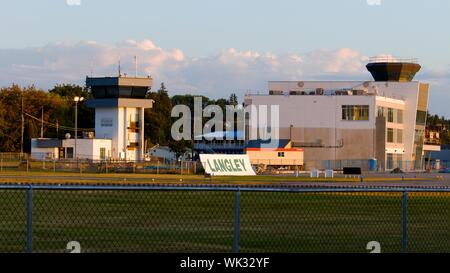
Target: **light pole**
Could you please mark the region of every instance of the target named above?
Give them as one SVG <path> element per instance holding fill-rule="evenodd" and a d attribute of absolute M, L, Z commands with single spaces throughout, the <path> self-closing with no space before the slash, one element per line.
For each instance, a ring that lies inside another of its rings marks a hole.
<path fill-rule="evenodd" d="M 84 97 L 80 97 L 76 96 L 74 97 L 75 107 L 75 157 L 78 163 L 77 145 L 78 131 L 78 103 L 83 101 L 84 99 Z"/>

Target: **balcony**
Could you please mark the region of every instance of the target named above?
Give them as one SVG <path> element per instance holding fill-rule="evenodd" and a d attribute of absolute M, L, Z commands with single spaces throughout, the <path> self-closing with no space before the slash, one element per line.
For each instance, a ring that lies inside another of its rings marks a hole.
<path fill-rule="evenodd" d="M 128 130 L 136 131 L 140 129 L 140 124 L 137 120 L 136 122 L 128 122 L 127 127 Z"/>
<path fill-rule="evenodd" d="M 134 150 L 139 147 L 139 143 L 137 142 L 129 142 L 127 146 L 127 149 L 130 150 Z"/>

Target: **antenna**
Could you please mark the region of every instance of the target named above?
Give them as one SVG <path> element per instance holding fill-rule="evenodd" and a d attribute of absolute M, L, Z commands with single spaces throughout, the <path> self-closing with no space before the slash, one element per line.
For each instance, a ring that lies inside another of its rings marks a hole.
<path fill-rule="evenodd" d="M 24 91 L 25 90 L 21 89 L 21 153 L 20 157 L 24 156 L 23 155 L 24 149 L 23 145 L 24 147 Z"/>
<path fill-rule="evenodd" d="M 92 60 L 91 61 L 90 65 L 90 69 L 91 79 L 93 77 L 94 69 L 94 64 Z"/>
<path fill-rule="evenodd" d="M 135 76 L 137 79 L 138 73 L 138 61 L 137 56 L 134 56 L 135 66 Z"/>
<path fill-rule="evenodd" d="M 121 77 L 121 60 L 119 56 L 118 67 L 118 76 Z"/>

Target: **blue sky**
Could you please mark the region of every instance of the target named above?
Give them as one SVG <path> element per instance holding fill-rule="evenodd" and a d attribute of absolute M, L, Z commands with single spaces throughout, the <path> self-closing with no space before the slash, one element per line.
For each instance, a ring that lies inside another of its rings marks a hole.
<path fill-rule="evenodd" d="M 152 74 L 156 81 L 165 81 L 167 86 L 175 92 L 203 93 L 213 96 L 219 96 L 226 92 L 236 91 L 241 94 L 248 89 L 265 89 L 267 80 L 322 79 L 358 79 L 368 77 L 362 65 L 367 57 L 384 54 L 406 57 L 417 57 L 424 68 L 419 78 L 431 82 L 435 91 L 431 98 L 432 111 L 450 116 L 448 88 L 450 71 L 450 36 L 447 29 L 450 24 L 450 0 L 381 0 L 381 5 L 369 5 L 367 0 L 281 0 L 277 1 L 261 0 L 178 0 L 153 1 L 149 0 L 81 0 L 81 5 L 68 5 L 67 1 L 75 2 L 79 0 L 17 0 L 3 2 L 0 11 L 0 85 L 8 85 L 12 81 L 24 84 L 36 83 L 40 87 L 47 88 L 58 82 L 82 83 L 83 77 L 89 73 L 91 63 L 98 73 L 114 73 L 113 58 L 123 58 L 125 69 L 131 60 L 128 51 L 143 58 L 139 70 Z"/>

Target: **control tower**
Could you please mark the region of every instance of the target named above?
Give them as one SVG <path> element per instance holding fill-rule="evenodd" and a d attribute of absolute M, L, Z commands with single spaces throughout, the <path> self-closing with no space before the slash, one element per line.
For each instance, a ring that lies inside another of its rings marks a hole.
<path fill-rule="evenodd" d="M 90 88 L 93 95 L 94 99 L 88 101 L 87 106 L 95 109 L 95 137 L 98 139 L 112 139 L 111 155 L 111 159 L 115 160 L 136 161 L 144 160 L 144 109 L 153 107 L 153 100 L 146 98 L 147 93 L 152 87 L 152 77 L 86 77 L 86 86 Z"/>
<path fill-rule="evenodd" d="M 388 57 L 372 57 L 366 67 L 372 75 L 375 81 L 380 82 L 387 82 L 391 81 L 396 82 L 412 82 L 417 72 L 419 72 L 421 68 L 416 59 L 403 59 Z"/>

